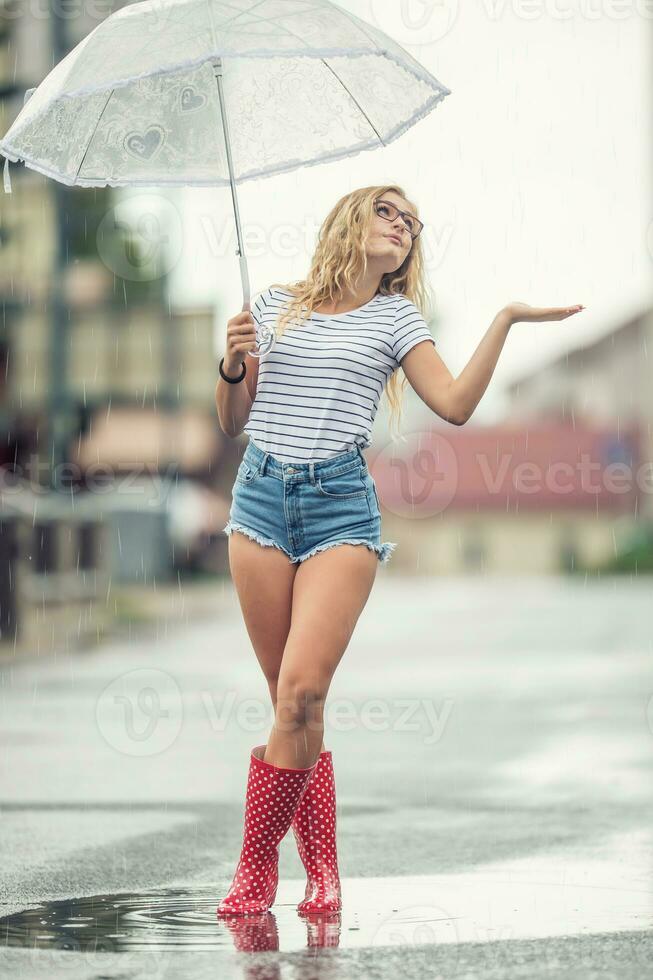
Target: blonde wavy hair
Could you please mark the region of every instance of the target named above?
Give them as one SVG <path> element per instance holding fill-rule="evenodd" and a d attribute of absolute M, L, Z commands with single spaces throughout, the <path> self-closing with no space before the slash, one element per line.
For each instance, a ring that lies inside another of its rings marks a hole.
<path fill-rule="evenodd" d="M 411 212 L 417 216 L 418 210 L 409 200 L 399 185 L 376 185 L 356 189 L 340 198 L 323 221 L 318 234 L 318 241 L 306 279 L 291 284 L 273 283 L 293 295 L 276 321 L 275 328 L 278 337 L 282 336 L 291 320 L 298 326 L 306 321 L 316 306 L 328 301 L 335 301 L 343 288 L 353 289 L 360 276 L 367 271 L 366 238 L 375 213 L 372 202 L 392 190 L 407 201 Z M 399 268 L 382 276 L 377 293 L 385 295 L 403 294 L 413 303 L 428 322 L 434 304 L 430 290 L 426 284 L 421 238 L 413 240 L 412 248 Z M 399 367 L 389 379 L 384 389 L 390 405 L 390 430 L 395 422 L 398 435 L 401 413 L 401 402 L 407 379 Z"/>

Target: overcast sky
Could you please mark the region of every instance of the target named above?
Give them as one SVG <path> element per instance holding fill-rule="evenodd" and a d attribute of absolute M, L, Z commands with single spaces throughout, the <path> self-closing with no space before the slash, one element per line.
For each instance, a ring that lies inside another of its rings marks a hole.
<path fill-rule="evenodd" d="M 648 300 L 653 266 L 653 209 L 651 205 L 651 18 L 638 11 L 645 3 L 614 3 L 585 0 L 550 3 L 457 3 L 444 0 L 348 0 L 340 4 L 390 34 L 453 92 L 432 113 L 389 146 L 345 160 L 241 185 L 238 192 L 244 234 L 257 236 L 247 249 L 253 294 L 273 281 L 288 281 L 305 276 L 319 224 L 338 197 L 357 186 L 397 181 L 417 204 L 423 221 L 427 269 L 439 317 L 433 328 L 440 354 L 454 374 L 459 374 L 498 310 L 513 299 L 536 305 L 586 304 L 588 310 L 564 322 L 514 325 L 489 388 L 475 414 L 475 421 L 491 421 L 502 413 L 504 383 L 519 372 L 612 327 Z M 230 190 L 191 188 L 178 192 L 183 218 L 183 247 L 171 278 L 175 304 L 219 304 L 216 350 L 223 350 L 222 326 L 242 305 Z"/>

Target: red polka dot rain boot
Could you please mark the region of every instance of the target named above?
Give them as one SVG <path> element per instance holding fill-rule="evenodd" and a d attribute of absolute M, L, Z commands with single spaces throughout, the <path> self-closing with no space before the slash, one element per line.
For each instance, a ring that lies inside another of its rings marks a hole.
<path fill-rule="evenodd" d="M 278 846 L 288 831 L 301 796 L 318 762 L 305 769 L 283 768 L 264 761 L 266 745 L 254 747 L 251 753 L 246 795 L 243 842 L 239 861 L 228 893 L 217 908 L 217 915 L 238 914 L 266 912 L 275 900 L 278 882 Z"/>
<path fill-rule="evenodd" d="M 308 877 L 304 899 L 297 906 L 299 913 L 328 912 L 341 910 L 341 892 L 338 869 L 336 842 L 336 812 L 335 783 L 331 751 L 327 750 L 320 754 L 314 771 L 293 818 L 292 827 L 300 856 Z"/>

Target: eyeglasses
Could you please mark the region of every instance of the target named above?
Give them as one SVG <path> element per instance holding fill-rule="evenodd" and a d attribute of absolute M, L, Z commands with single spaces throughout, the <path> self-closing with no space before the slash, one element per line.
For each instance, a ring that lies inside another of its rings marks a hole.
<path fill-rule="evenodd" d="M 425 225 L 416 217 L 408 212 L 402 211 L 390 202 L 382 199 L 375 199 L 374 204 L 375 213 L 392 223 L 400 214 L 413 240 L 417 238 Z"/>

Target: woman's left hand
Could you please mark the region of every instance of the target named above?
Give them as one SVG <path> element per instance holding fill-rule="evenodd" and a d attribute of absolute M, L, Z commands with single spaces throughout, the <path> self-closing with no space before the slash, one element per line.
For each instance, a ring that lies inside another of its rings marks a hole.
<path fill-rule="evenodd" d="M 514 302 L 507 305 L 503 310 L 509 318 L 511 324 L 517 322 L 548 321 L 555 321 L 562 320 L 579 312 L 585 309 L 584 305 L 578 304 L 568 307 L 557 307 L 549 308 L 533 307 L 527 304 L 518 302 Z"/>

